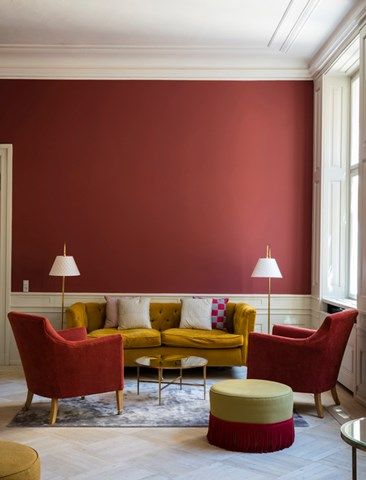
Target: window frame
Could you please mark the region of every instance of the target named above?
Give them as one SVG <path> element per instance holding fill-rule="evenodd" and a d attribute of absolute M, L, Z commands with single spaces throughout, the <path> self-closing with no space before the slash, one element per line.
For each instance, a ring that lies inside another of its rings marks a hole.
<path fill-rule="evenodd" d="M 353 300 L 357 300 L 357 290 L 355 295 L 350 292 L 351 266 L 351 187 L 352 177 L 357 176 L 359 177 L 359 157 L 357 163 L 351 165 L 352 145 L 352 104 L 353 106 L 352 97 L 352 83 L 360 79 L 360 73 L 358 68 L 349 78 L 350 85 L 349 112 L 349 151 L 348 155 L 347 182 L 348 199 L 347 214 L 347 227 L 348 231 L 347 238 L 347 273 L 346 286 L 347 298 Z M 360 97 L 358 97 L 359 104 L 357 109 L 360 109 Z M 356 271 L 356 286 L 357 284 L 357 273 Z M 356 252 L 358 252 L 358 248 L 356 248 Z M 359 128 L 359 121 L 358 126 Z"/>

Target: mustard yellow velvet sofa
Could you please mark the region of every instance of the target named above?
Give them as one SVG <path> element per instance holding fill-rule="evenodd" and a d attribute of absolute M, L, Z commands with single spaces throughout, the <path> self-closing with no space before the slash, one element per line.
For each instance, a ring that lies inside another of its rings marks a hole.
<path fill-rule="evenodd" d="M 150 313 L 151 329 L 128 329 L 104 328 L 106 309 L 106 303 L 75 303 L 67 311 L 67 328 L 85 326 L 89 337 L 96 338 L 107 335 L 116 334 L 122 335 L 124 342 L 124 350 L 125 366 L 134 366 L 134 361 L 141 356 L 170 355 L 193 355 L 207 358 L 209 366 L 241 366 L 246 364 L 248 339 L 248 334 L 254 330 L 256 313 L 255 309 L 244 303 L 227 303 L 227 331 L 215 330 L 179 329 L 181 309 L 181 303 L 150 303 Z"/>

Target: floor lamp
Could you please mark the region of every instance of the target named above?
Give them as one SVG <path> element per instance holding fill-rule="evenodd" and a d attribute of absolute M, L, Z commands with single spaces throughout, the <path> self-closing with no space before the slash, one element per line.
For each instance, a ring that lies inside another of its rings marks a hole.
<path fill-rule="evenodd" d="M 271 291 L 271 278 L 283 278 L 275 258 L 271 258 L 271 248 L 267 244 L 267 250 L 265 258 L 259 258 L 251 276 L 258 278 L 268 278 L 268 332 L 270 335 L 270 325 L 271 327 L 270 318 Z"/>
<path fill-rule="evenodd" d="M 62 277 L 62 316 L 61 329 L 63 329 L 64 317 L 64 304 L 65 282 L 65 277 L 70 276 L 79 276 L 80 274 L 77 266 L 73 256 L 66 256 L 66 242 L 64 245 L 64 251 L 63 255 L 58 255 L 55 259 L 51 269 L 49 273 L 50 276 L 57 276 Z"/>

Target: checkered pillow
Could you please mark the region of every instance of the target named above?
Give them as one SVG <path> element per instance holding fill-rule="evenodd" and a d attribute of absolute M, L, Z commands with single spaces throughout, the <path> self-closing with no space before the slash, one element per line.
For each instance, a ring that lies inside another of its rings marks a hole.
<path fill-rule="evenodd" d="M 225 330 L 226 328 L 226 305 L 229 299 L 227 298 L 212 298 L 212 310 L 211 317 L 212 329 L 216 329 Z"/>

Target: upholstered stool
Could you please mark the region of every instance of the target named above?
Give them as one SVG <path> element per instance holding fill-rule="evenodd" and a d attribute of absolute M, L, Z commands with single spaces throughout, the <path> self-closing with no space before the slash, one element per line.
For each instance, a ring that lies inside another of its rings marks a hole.
<path fill-rule="evenodd" d="M 38 454 L 35 450 L 27 446 L 13 442 L 0 441 L 0 478 L 6 478 L 6 480 L 40 480 L 40 462 Z"/>
<path fill-rule="evenodd" d="M 228 450 L 259 453 L 276 451 L 290 446 L 294 440 L 293 403 L 293 393 L 291 388 L 281 383 L 263 380 L 247 379 L 249 380 L 226 380 L 213 385 L 210 390 L 210 413 L 209 428 L 207 436 L 209 443 Z"/>

